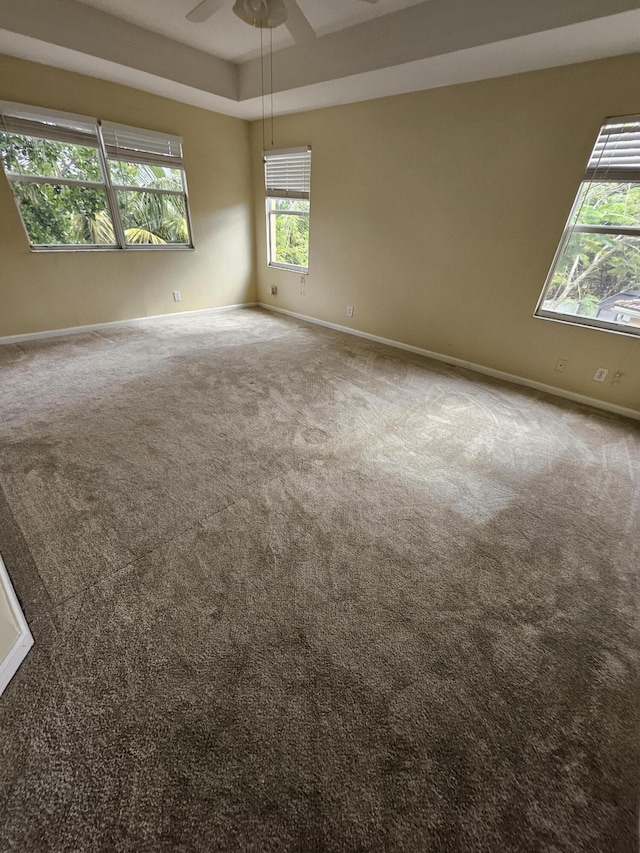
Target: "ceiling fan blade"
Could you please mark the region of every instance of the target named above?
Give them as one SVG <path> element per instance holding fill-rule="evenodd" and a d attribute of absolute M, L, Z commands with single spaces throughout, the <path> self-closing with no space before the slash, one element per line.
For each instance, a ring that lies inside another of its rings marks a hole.
<path fill-rule="evenodd" d="M 207 20 L 224 5 L 225 0 L 203 0 L 186 15 L 186 19 L 192 22 L 199 23 L 203 22 Z"/>
<path fill-rule="evenodd" d="M 287 17 L 285 25 L 296 43 L 301 43 L 316 39 L 316 33 L 301 9 L 296 0 L 285 0 L 285 4 L 287 11 Z"/>

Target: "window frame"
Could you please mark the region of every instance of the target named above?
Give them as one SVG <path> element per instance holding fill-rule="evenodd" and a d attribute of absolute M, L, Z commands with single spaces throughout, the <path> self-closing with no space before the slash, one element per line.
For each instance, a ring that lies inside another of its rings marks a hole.
<path fill-rule="evenodd" d="M 34 175 L 24 175 L 8 171 L 2 162 L 3 172 L 11 190 L 17 210 L 31 252 L 55 252 L 118 251 L 181 251 L 195 249 L 185 169 L 182 160 L 182 139 L 169 134 L 121 125 L 105 125 L 125 128 L 139 135 L 160 140 L 171 140 L 180 151 L 179 164 L 166 164 L 180 170 L 182 190 L 176 190 L 139 186 L 118 185 L 113 182 L 109 165 L 110 158 L 108 154 L 103 133 L 103 123 L 95 118 L 0 100 L 0 134 L 30 136 L 27 132 L 12 131 L 7 128 L 5 117 L 21 120 L 30 119 L 51 125 L 51 136 L 37 135 L 47 142 L 61 142 L 69 128 L 78 125 L 92 129 L 95 134 L 95 145 L 102 181 L 95 181 Z M 115 243 L 33 243 L 21 210 L 20 200 L 14 190 L 14 185 L 29 184 L 80 187 L 104 191 L 107 209 L 115 237 Z M 135 243 L 127 242 L 117 197 L 118 191 L 128 191 L 179 196 L 184 199 L 185 215 L 188 238 L 186 242 L 160 243 Z M 67 140 L 69 144 L 81 145 L 81 143 Z"/>
<path fill-rule="evenodd" d="M 621 235 L 640 237 L 640 226 L 591 225 L 577 222 L 577 217 L 591 186 L 598 183 L 625 184 L 634 184 L 640 188 L 640 171 L 635 175 L 632 170 L 626 175 L 619 170 L 610 171 L 607 166 L 601 167 L 599 161 L 607 144 L 607 129 L 617 124 L 640 124 L 640 115 L 605 118 L 601 126 L 592 149 L 585 173 L 579 185 L 566 223 L 534 312 L 534 318 L 571 325 L 600 330 L 633 337 L 640 337 L 640 326 L 628 325 L 619 322 L 546 309 L 543 306 L 558 266 L 568 243 L 574 235 L 583 233 Z M 597 153 L 598 146 L 604 135 L 605 140 L 599 153 Z M 620 310 L 620 314 L 629 313 Z"/>
<path fill-rule="evenodd" d="M 263 160 L 265 175 L 265 209 L 267 252 L 267 265 L 272 268 L 296 273 L 303 275 L 309 275 L 310 238 L 307 247 L 307 265 L 288 264 L 275 260 L 276 254 L 276 217 L 281 216 L 288 216 L 305 217 L 310 224 L 310 182 L 311 160 L 311 146 L 282 149 L 263 150 Z M 268 159 L 278 157 L 283 160 L 300 155 L 304 158 L 304 175 L 288 175 L 280 182 L 284 185 L 280 187 L 270 186 L 270 180 L 268 164 Z M 295 210 L 277 210 L 273 203 L 283 199 L 300 199 L 309 201 L 309 210 L 305 211 Z"/>

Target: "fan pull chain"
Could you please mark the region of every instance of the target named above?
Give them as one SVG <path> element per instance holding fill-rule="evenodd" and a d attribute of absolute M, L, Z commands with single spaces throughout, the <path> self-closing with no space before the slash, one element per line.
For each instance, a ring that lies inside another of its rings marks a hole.
<path fill-rule="evenodd" d="M 273 29 L 269 29 L 270 39 L 270 102 L 271 124 L 271 146 L 273 149 L 274 143 L 274 125 L 273 102 Z"/>
<path fill-rule="evenodd" d="M 265 96 L 264 73 L 264 59 L 263 36 L 263 28 L 260 26 L 260 53 L 261 75 L 261 96 L 262 118 L 262 149 L 265 150 Z"/>

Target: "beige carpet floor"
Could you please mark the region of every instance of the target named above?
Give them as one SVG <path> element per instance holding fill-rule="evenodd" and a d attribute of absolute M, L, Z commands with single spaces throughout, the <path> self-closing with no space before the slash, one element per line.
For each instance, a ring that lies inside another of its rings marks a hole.
<path fill-rule="evenodd" d="M 94 333 L 0 347 L 0 548 L 37 642 L 0 702 L 0 850 L 4 852 L 154 851 L 379 851 L 637 853 L 640 760 L 637 626 L 640 432 L 631 422 L 341 334 L 257 310 L 151 321 Z"/>

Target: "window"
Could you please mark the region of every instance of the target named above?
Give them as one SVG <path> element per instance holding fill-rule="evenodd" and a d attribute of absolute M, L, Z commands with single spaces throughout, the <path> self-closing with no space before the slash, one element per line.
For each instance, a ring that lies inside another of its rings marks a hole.
<path fill-rule="evenodd" d="M 268 262 L 270 266 L 307 273 L 309 262 L 309 232 L 311 148 L 305 147 L 264 152 L 267 224 Z"/>
<path fill-rule="evenodd" d="M 15 198 L 32 249 L 108 249 L 192 246 L 185 174 L 182 159 L 181 138 L 99 121 L 92 118 L 43 111 L 38 108 L 0 102 L 0 159 Z"/>
<path fill-rule="evenodd" d="M 104 122 L 101 127 L 111 183 L 114 191 L 126 244 L 178 244 L 187 245 L 191 244 L 185 179 L 180 138 Z"/>
<path fill-rule="evenodd" d="M 607 119 L 599 134 L 536 311 L 537 316 L 632 334 L 640 334 L 640 116 Z"/>

